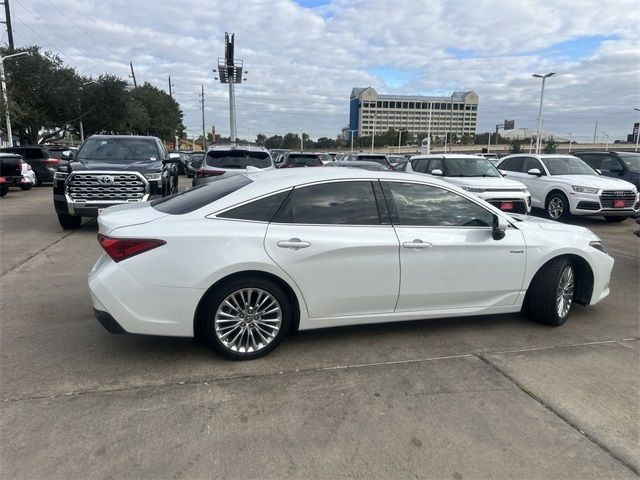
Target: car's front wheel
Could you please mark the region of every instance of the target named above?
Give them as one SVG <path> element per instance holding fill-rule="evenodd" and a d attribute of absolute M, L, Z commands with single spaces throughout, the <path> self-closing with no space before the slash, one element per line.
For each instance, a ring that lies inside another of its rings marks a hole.
<path fill-rule="evenodd" d="M 76 229 L 80 227 L 82 219 L 82 217 L 78 216 L 74 216 L 62 214 L 58 214 L 59 223 L 63 229 L 68 230 L 72 229 Z"/>
<path fill-rule="evenodd" d="M 604 216 L 605 220 L 610 223 L 614 223 L 621 222 L 625 221 L 628 217 L 622 216 Z"/>
<path fill-rule="evenodd" d="M 557 258 L 544 265 L 535 276 L 528 290 L 526 299 L 528 311 L 534 320 L 553 326 L 562 325 L 568 318 L 574 302 L 576 279 L 576 272 L 572 263 L 567 258 Z"/>
<path fill-rule="evenodd" d="M 279 286 L 268 280 L 260 278 L 247 278 L 234 281 L 209 293 L 200 319 L 199 332 L 207 343 L 223 356 L 235 360 L 247 360 L 261 357 L 272 351 L 282 340 L 288 331 L 291 320 L 291 308 L 287 295 Z"/>
<path fill-rule="evenodd" d="M 567 219 L 570 215 L 570 207 L 569 202 L 567 198 L 563 193 L 559 192 L 554 192 L 547 198 L 546 207 L 546 214 L 550 219 L 559 221 Z"/>

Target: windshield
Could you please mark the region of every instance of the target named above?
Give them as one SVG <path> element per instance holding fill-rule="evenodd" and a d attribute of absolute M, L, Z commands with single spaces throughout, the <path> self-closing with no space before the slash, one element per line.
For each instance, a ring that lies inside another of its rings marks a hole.
<path fill-rule="evenodd" d="M 630 172 L 635 173 L 640 173 L 640 153 L 617 153 L 627 166 Z"/>
<path fill-rule="evenodd" d="M 446 164 L 446 176 L 457 177 L 500 177 L 502 176 L 496 168 L 489 160 L 482 158 L 449 158 L 445 160 Z"/>
<path fill-rule="evenodd" d="M 212 167 L 230 169 L 245 169 L 250 166 L 257 168 L 267 168 L 272 165 L 271 158 L 267 152 L 258 151 L 256 152 L 239 149 L 239 150 L 208 151 L 206 158 L 206 164 Z"/>
<path fill-rule="evenodd" d="M 310 166 L 318 166 L 323 165 L 318 155 L 310 154 L 290 154 L 288 158 L 288 164 Z"/>
<path fill-rule="evenodd" d="M 386 166 L 389 164 L 388 163 L 385 156 L 381 155 L 359 155 L 355 157 L 355 160 L 360 161 L 364 161 L 375 162 Z"/>
<path fill-rule="evenodd" d="M 125 160 L 140 162 L 154 162 L 159 160 L 158 156 L 159 154 L 154 139 L 122 138 L 89 138 L 84 144 L 78 153 L 77 160 L 81 161 L 86 160 L 98 160 L 104 162 L 121 162 Z"/>
<path fill-rule="evenodd" d="M 579 158 L 568 156 L 566 157 L 542 157 L 541 160 L 549 171 L 550 175 L 598 175 L 595 171 Z"/>

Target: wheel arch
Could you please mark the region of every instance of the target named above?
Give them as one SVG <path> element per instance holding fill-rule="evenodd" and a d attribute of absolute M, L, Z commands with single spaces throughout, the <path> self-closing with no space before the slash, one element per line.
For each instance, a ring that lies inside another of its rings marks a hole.
<path fill-rule="evenodd" d="M 566 192 L 561 188 L 557 186 L 553 186 L 546 195 L 545 198 L 545 209 L 551 196 L 555 193 L 561 193 L 568 201 L 568 197 L 569 198 Z M 567 206 L 570 208 L 570 205 Z"/>
<path fill-rule="evenodd" d="M 259 278 L 268 280 L 273 282 L 281 288 L 287 296 L 291 306 L 292 317 L 289 332 L 294 332 L 298 330 L 300 321 L 300 313 L 301 305 L 297 295 L 292 287 L 282 278 L 272 273 L 261 270 L 243 270 L 226 275 L 218 280 L 205 291 L 199 301 L 194 314 L 193 325 L 194 336 L 198 338 L 200 334 L 200 319 L 205 302 L 210 292 L 231 282 L 246 278 Z"/>
<path fill-rule="evenodd" d="M 594 286 L 594 277 L 593 268 L 587 259 L 582 256 L 575 253 L 563 253 L 548 259 L 543 263 L 539 265 L 527 286 L 527 290 L 525 295 L 524 304 L 527 303 L 531 286 L 544 267 L 550 263 L 560 258 L 567 258 L 572 264 L 576 271 L 576 281 L 574 301 L 579 304 L 585 306 L 590 304 Z"/>

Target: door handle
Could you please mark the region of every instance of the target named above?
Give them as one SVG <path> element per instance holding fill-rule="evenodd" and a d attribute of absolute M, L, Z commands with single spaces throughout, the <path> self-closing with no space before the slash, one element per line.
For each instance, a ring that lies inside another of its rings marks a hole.
<path fill-rule="evenodd" d="M 424 249 L 428 248 L 432 246 L 432 244 L 428 242 L 423 242 L 422 240 L 418 239 L 414 239 L 413 241 L 409 242 L 405 242 L 401 245 L 405 248 L 417 250 Z"/>
<path fill-rule="evenodd" d="M 287 241 L 278 241 L 277 246 L 281 248 L 286 248 L 296 250 L 309 247 L 311 243 L 301 240 L 297 238 L 292 238 Z"/>

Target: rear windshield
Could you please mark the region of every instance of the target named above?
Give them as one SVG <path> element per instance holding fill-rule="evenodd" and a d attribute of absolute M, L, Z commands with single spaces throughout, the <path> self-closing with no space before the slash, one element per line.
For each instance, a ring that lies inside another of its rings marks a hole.
<path fill-rule="evenodd" d="M 366 161 L 375 162 L 384 165 L 388 165 L 386 158 L 384 156 L 374 155 L 359 155 L 355 157 L 355 160 L 360 161 Z"/>
<path fill-rule="evenodd" d="M 224 151 L 208 151 L 206 158 L 206 164 L 212 167 L 230 169 L 245 169 L 250 166 L 257 168 L 267 168 L 272 165 L 270 156 L 267 152 L 239 150 L 228 150 Z"/>
<path fill-rule="evenodd" d="M 234 175 L 229 177 L 221 177 L 210 182 L 171 196 L 155 200 L 151 202 L 151 206 L 155 209 L 164 213 L 177 215 L 189 213 L 194 211 L 220 199 L 241 188 L 253 182 L 244 175 Z"/>
<path fill-rule="evenodd" d="M 311 166 L 318 166 L 322 165 L 322 161 L 320 159 L 318 155 L 310 154 L 290 154 L 288 158 L 288 164 Z"/>

